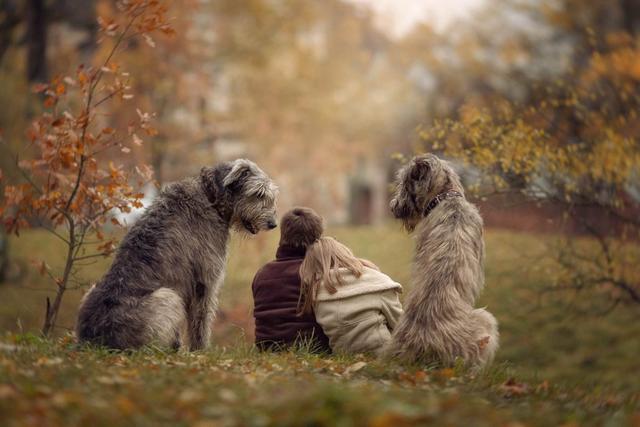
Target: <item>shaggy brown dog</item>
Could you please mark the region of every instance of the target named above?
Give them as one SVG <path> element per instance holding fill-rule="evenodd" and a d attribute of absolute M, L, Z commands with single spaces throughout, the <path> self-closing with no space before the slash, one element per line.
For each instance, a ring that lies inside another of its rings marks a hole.
<path fill-rule="evenodd" d="M 448 163 L 431 154 L 416 156 L 398 172 L 396 183 L 396 190 L 390 205 L 393 215 L 402 221 L 409 232 L 415 232 L 416 248 L 412 278 L 412 289 L 405 301 L 405 314 L 395 330 L 386 351 L 387 356 L 413 361 L 436 362 L 450 366 L 457 358 L 461 358 L 468 366 L 481 367 L 491 362 L 498 347 L 498 332 L 496 319 L 486 310 L 472 308 L 484 285 L 483 260 L 484 256 L 483 223 L 476 207 L 465 199 L 460 179 Z"/>

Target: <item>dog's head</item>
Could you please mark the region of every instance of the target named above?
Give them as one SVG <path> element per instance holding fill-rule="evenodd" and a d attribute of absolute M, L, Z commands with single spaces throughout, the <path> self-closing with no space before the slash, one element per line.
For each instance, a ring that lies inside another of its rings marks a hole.
<path fill-rule="evenodd" d="M 402 220 L 407 230 L 411 232 L 420 220 L 429 201 L 442 192 L 452 189 L 462 192 L 462 187 L 456 174 L 447 162 L 432 154 L 423 154 L 414 157 L 398 171 L 395 183 L 395 190 L 389 206 L 395 218 Z"/>
<path fill-rule="evenodd" d="M 266 174 L 254 163 L 245 159 L 238 159 L 213 168 L 203 168 L 201 172 L 201 179 L 204 184 L 208 198 L 227 211 L 232 225 L 237 230 L 256 234 L 263 230 L 270 230 L 277 227 L 276 208 L 277 187 Z"/>

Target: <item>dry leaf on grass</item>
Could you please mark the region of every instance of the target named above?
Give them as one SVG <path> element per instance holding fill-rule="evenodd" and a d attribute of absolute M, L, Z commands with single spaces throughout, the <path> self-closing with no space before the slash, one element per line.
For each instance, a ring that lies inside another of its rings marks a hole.
<path fill-rule="evenodd" d="M 16 397 L 17 393 L 14 386 L 7 384 L 0 384 L 0 400 Z"/>
<path fill-rule="evenodd" d="M 530 392 L 530 388 L 528 384 L 524 383 L 520 383 L 516 382 L 515 378 L 510 378 L 500 386 L 501 391 L 504 393 L 505 397 L 515 397 L 522 396 Z"/>
<path fill-rule="evenodd" d="M 52 366 L 60 364 L 63 362 L 63 359 L 59 357 L 49 358 L 45 357 L 41 357 L 34 363 L 38 366 Z"/>
<path fill-rule="evenodd" d="M 358 371 L 365 367 L 368 363 L 361 361 L 355 363 L 351 365 L 344 371 L 344 375 L 349 375 Z"/>
<path fill-rule="evenodd" d="M 114 376 L 100 376 L 96 378 L 96 381 L 104 385 L 108 385 L 125 384 L 129 382 L 126 378 L 116 375 L 112 375 Z"/>

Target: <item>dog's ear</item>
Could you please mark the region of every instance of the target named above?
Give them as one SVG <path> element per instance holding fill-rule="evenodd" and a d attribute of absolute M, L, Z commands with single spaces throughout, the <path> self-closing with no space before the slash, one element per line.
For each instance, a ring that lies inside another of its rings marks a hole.
<path fill-rule="evenodd" d="M 428 153 L 417 156 L 412 159 L 409 174 L 409 179 L 415 182 L 419 182 L 425 185 L 429 190 L 434 177 L 441 175 L 443 170 L 443 163 L 436 155 Z"/>
<path fill-rule="evenodd" d="M 427 177 L 432 169 L 433 162 L 432 159 L 433 155 L 428 154 L 426 155 L 417 156 L 411 161 L 410 170 L 408 176 L 413 181 L 420 181 Z"/>
<path fill-rule="evenodd" d="M 222 191 L 222 186 L 220 176 L 219 178 L 220 172 L 219 167 L 203 167 L 200 171 L 200 179 L 203 186 L 205 190 L 207 197 L 211 202 L 217 199 Z"/>
<path fill-rule="evenodd" d="M 252 163 L 244 159 L 239 159 L 234 162 L 228 174 L 224 177 L 223 184 L 225 188 L 233 189 L 238 187 L 245 179 L 248 176 L 252 173 Z"/>

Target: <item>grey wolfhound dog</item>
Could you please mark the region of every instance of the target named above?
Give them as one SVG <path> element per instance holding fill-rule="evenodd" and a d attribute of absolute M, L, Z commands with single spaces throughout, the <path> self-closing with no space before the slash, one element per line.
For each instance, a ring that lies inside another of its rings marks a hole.
<path fill-rule="evenodd" d="M 491 362 L 499 344 L 497 322 L 493 315 L 484 309 L 474 309 L 475 302 L 484 285 L 483 261 L 484 257 L 483 222 L 477 208 L 466 200 L 459 177 L 448 163 L 431 154 L 416 156 L 398 172 L 395 193 L 390 204 L 393 215 L 402 221 L 409 232 L 415 232 L 416 247 L 412 276 L 413 288 L 405 301 L 405 313 L 392 335 L 392 339 L 385 350 L 386 356 L 408 361 L 422 361 L 450 365 L 458 358 L 462 359 L 468 367 L 480 368 Z"/>
<path fill-rule="evenodd" d="M 227 245 L 231 228 L 253 234 L 276 227 L 275 202 L 277 189 L 268 176 L 253 162 L 242 159 L 203 168 L 199 176 L 168 185 L 125 236 L 107 273 L 86 295 L 81 304 L 76 327 L 78 340 L 118 349 L 136 348 L 148 344 L 194 350 L 205 348 L 209 343 L 211 327 L 217 304 L 217 292 L 223 280 L 227 254 Z"/>

